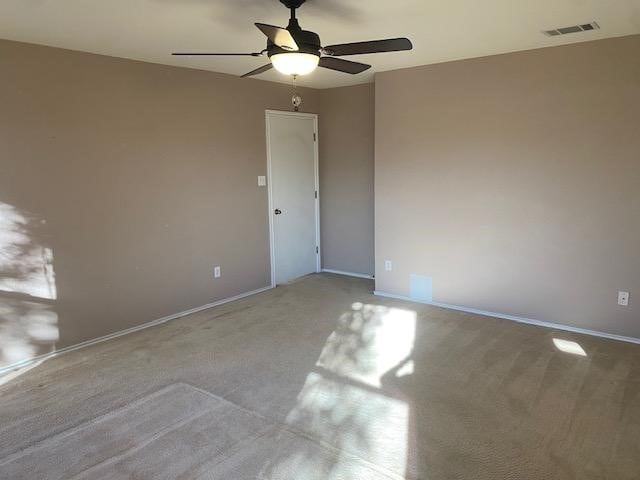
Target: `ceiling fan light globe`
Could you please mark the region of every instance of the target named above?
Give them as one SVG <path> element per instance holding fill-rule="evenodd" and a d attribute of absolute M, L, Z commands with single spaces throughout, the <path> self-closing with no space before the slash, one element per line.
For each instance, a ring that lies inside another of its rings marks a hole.
<path fill-rule="evenodd" d="M 306 75 L 312 72 L 317 68 L 319 61 L 319 56 L 314 54 L 297 52 L 290 52 L 285 53 L 280 53 L 272 55 L 270 58 L 274 68 L 278 71 L 286 75 Z"/>

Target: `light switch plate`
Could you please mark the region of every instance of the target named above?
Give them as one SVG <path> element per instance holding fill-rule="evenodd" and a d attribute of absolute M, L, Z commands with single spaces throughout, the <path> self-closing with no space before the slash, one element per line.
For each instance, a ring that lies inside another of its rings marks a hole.
<path fill-rule="evenodd" d="M 258 176 L 258 186 L 266 186 L 266 176 Z"/>

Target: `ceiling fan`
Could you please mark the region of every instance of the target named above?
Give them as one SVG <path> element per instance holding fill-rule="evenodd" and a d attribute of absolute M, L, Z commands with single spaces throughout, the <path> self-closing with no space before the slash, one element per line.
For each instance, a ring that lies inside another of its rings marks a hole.
<path fill-rule="evenodd" d="M 369 69 L 372 65 L 336 58 L 342 56 L 386 52 L 412 50 L 412 44 L 408 38 L 398 38 L 350 43 L 333 45 L 322 47 L 319 36 L 314 32 L 302 30 L 296 17 L 296 9 L 303 4 L 306 0 L 279 0 L 292 12 L 287 29 L 279 27 L 255 22 L 256 27 L 267 37 L 267 47 L 260 52 L 248 53 L 175 53 L 171 55 L 190 56 L 246 56 L 261 57 L 266 54 L 270 59 L 269 63 L 247 73 L 241 77 L 253 76 L 267 71 L 273 68 L 286 75 L 305 75 L 314 71 L 317 66 L 350 74 L 357 74 Z"/>

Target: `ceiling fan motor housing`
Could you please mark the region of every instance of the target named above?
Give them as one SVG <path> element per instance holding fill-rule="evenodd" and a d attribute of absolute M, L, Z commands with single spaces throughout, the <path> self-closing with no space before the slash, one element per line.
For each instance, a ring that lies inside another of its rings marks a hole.
<path fill-rule="evenodd" d="M 321 47 L 321 43 L 319 35 L 311 31 L 302 30 L 298 22 L 295 18 L 291 18 L 287 27 L 288 30 L 298 46 L 298 53 L 307 53 L 320 56 Z M 270 58 L 273 54 L 287 53 L 292 53 L 288 50 L 286 50 L 277 46 L 268 40 L 267 45 L 267 53 Z"/>

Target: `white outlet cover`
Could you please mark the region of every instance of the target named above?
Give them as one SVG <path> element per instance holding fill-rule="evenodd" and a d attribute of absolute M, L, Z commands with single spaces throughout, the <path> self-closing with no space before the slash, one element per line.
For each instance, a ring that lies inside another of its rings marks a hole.
<path fill-rule="evenodd" d="M 391 271 L 392 269 L 392 261 L 388 260 L 387 259 L 384 263 L 385 269 L 387 271 Z"/>
<path fill-rule="evenodd" d="M 624 306 L 628 306 L 629 300 L 629 292 L 623 291 L 619 291 L 618 294 L 618 305 Z"/>
<path fill-rule="evenodd" d="M 218 278 L 221 277 L 221 267 L 219 266 L 215 266 L 214 269 L 214 278 Z"/>
<path fill-rule="evenodd" d="M 258 186 L 266 186 L 266 176 L 258 176 Z"/>

